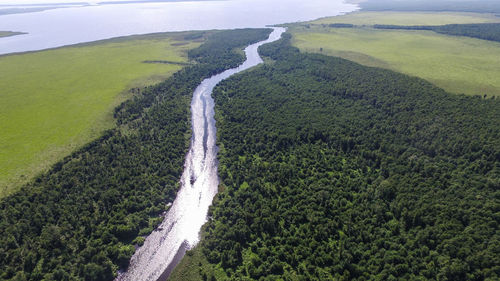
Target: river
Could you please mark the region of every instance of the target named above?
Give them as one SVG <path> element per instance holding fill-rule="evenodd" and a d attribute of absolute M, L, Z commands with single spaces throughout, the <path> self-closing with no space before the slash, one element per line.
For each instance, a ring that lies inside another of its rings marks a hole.
<path fill-rule="evenodd" d="M 258 53 L 258 46 L 278 40 L 286 29 L 282 28 L 274 28 L 268 39 L 249 46 L 245 48 L 246 61 L 237 68 L 227 70 L 204 80 L 194 91 L 191 105 L 192 119 L 192 136 L 190 148 L 187 154 L 182 175 L 180 189 L 164 220 L 156 231 L 147 237 L 143 246 L 138 249 L 132 258 L 127 272 L 120 275 L 116 281 L 133 281 L 166 279 L 176 265 L 182 258 L 185 252 L 197 244 L 199 240 L 199 232 L 202 225 L 206 222 L 208 209 L 218 190 L 217 156 L 216 133 L 214 114 L 214 101 L 211 96 L 213 88 L 221 81 L 237 73 L 255 66 L 263 62 Z"/>

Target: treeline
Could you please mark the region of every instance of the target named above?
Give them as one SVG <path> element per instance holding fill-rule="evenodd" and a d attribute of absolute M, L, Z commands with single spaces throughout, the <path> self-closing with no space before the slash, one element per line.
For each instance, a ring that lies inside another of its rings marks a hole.
<path fill-rule="evenodd" d="M 387 25 L 375 24 L 373 27 L 376 29 L 393 29 L 412 30 L 429 30 L 429 31 L 433 30 L 436 26 L 413 26 L 394 25 Z"/>
<path fill-rule="evenodd" d="M 261 52 L 275 62 L 223 81 L 215 90 L 220 165 L 221 191 L 213 207 L 199 247 L 206 261 L 192 266 L 202 280 L 499 280 L 500 274 L 500 104 L 498 100 L 449 94 L 423 80 L 383 69 L 366 67 L 343 59 L 313 54 L 303 54 L 289 44 L 290 36 L 285 34 L 285 40 L 261 47 Z"/>
<path fill-rule="evenodd" d="M 381 29 L 392 29 L 415 30 L 431 30 L 438 33 L 457 36 L 464 36 L 482 39 L 485 40 L 496 41 L 500 42 L 500 23 L 484 23 L 482 24 L 452 24 L 437 26 L 410 26 L 388 25 L 374 25 L 374 28 Z"/>
<path fill-rule="evenodd" d="M 328 27 L 335 28 L 353 28 L 354 26 L 353 24 L 339 23 L 335 23 L 331 24 L 328 24 Z"/>
<path fill-rule="evenodd" d="M 243 55 L 231 51 L 264 39 L 271 33 L 269 29 L 214 32 L 203 45 L 189 54 L 198 64 L 183 69 L 164 82 L 139 92 L 135 98 L 124 103 L 116 109 L 115 114 L 119 127 L 108 131 L 101 137 L 54 165 L 49 172 L 37 177 L 34 181 L 0 202 L 0 280 L 113 280 L 118 270 L 126 268 L 136 245 L 141 245 L 147 235 L 161 222 L 163 213 L 168 209 L 167 204 L 174 199 L 183 167 L 184 157 L 189 145 L 190 121 L 189 107 L 193 90 L 202 79 L 227 67 L 233 67 L 244 61 Z"/>

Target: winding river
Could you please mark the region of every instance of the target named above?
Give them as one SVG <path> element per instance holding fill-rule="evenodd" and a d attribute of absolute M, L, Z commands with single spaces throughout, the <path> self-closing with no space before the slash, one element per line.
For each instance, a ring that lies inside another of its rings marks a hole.
<path fill-rule="evenodd" d="M 198 243 L 201 226 L 206 222 L 208 209 L 218 190 L 217 156 L 216 133 L 214 114 L 214 101 L 211 96 L 213 88 L 221 81 L 232 75 L 250 68 L 263 62 L 258 53 L 258 46 L 278 40 L 286 29 L 282 28 L 274 28 L 268 39 L 249 46 L 245 49 L 246 61 L 237 68 L 230 69 L 206 79 L 194 91 L 191 107 L 192 117 L 192 137 L 189 151 L 186 156 L 181 182 L 181 186 L 176 198 L 159 228 L 147 237 L 143 246 L 138 249 L 131 259 L 128 271 L 119 276 L 116 281 L 166 280 L 173 269 L 180 261 L 187 250 L 193 247 Z"/>

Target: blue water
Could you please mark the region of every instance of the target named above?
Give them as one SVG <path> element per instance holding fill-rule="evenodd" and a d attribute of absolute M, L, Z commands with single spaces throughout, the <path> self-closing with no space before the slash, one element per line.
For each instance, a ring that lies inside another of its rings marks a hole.
<path fill-rule="evenodd" d="M 203 1 L 135 4 L 103 5 L 55 9 L 32 13 L 6 15 L 0 16 L 0 31 L 12 31 L 25 32 L 29 34 L 0 38 L 0 54 L 38 50 L 128 35 L 158 32 L 196 30 L 245 28 L 246 27 L 263 27 L 268 25 L 316 19 L 320 17 L 340 15 L 357 9 L 356 5 L 345 3 L 341 0 L 228 0 L 224 1 Z"/>

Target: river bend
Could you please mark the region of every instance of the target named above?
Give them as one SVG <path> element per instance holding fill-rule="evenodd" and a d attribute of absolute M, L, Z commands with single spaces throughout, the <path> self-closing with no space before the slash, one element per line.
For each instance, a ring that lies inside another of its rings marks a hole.
<path fill-rule="evenodd" d="M 214 88 L 218 83 L 232 75 L 253 67 L 263 62 L 258 53 L 258 46 L 278 40 L 286 29 L 277 27 L 273 31 L 267 40 L 250 45 L 245 49 L 246 61 L 236 68 L 230 69 L 206 79 L 194 91 L 191 104 L 192 124 L 192 135 L 190 148 L 186 156 L 183 173 L 180 181 L 181 185 L 176 198 L 160 226 L 147 237 L 143 246 L 137 249 L 130 262 L 128 271 L 119 276 L 115 281 L 153 281 L 166 279 L 177 264 L 182 258 L 187 250 L 193 247 L 198 243 L 201 226 L 206 222 L 208 209 L 218 190 L 217 153 L 218 149 L 216 145 L 216 131 L 214 115 L 214 101 L 211 95 Z"/>

